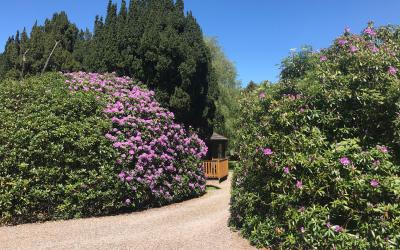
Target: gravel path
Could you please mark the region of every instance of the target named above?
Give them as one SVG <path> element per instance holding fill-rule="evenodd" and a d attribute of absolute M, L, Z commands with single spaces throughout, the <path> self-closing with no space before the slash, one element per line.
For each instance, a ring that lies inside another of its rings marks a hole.
<path fill-rule="evenodd" d="M 0 249 L 113 249 L 218 249 L 238 249 L 242 250 L 253 249 L 246 240 L 230 230 L 227 226 L 230 192 L 230 179 L 218 185 L 222 188 L 218 190 L 212 190 L 202 197 L 164 207 L 124 215 L 43 223 L 39 224 L 28 224 L 10 227 L 0 227 Z"/>

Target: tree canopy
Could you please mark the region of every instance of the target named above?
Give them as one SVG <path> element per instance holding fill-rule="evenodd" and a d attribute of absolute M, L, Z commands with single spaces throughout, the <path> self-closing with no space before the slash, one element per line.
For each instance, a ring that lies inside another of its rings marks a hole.
<path fill-rule="evenodd" d="M 119 75 L 131 76 L 145 83 L 150 89 L 155 90 L 157 99 L 163 106 L 168 108 L 175 113 L 177 121 L 200 130 L 200 134 L 204 137 L 211 133 L 214 120 L 215 104 L 218 94 L 218 90 L 212 71 L 210 51 L 203 40 L 203 35 L 200 27 L 191 12 L 184 14 L 184 4 L 182 0 L 175 1 L 169 0 L 131 0 L 129 5 L 123 0 L 119 8 L 110 0 L 107 6 L 107 13 L 105 18 L 96 15 L 93 33 L 87 30 L 79 30 L 76 25 L 70 22 L 65 12 L 55 13 L 51 19 L 46 19 L 43 26 L 35 23 L 29 36 L 25 30 L 9 38 L 5 47 L 5 51 L 0 57 L 0 78 L 21 78 L 25 75 L 33 75 L 41 72 L 53 48 L 54 52 L 50 58 L 46 71 L 74 71 L 79 70 L 97 72 L 115 72 Z"/>
<path fill-rule="evenodd" d="M 216 81 L 218 85 L 218 98 L 216 101 L 216 121 L 214 125 L 214 130 L 219 133 L 229 138 L 229 149 L 234 150 L 236 142 L 236 130 L 235 125 L 236 115 L 238 111 L 238 101 L 240 94 L 240 83 L 237 79 L 237 72 L 234 63 L 227 58 L 217 40 L 215 37 L 208 37 L 204 39 L 211 53 L 212 59 L 212 66 Z"/>

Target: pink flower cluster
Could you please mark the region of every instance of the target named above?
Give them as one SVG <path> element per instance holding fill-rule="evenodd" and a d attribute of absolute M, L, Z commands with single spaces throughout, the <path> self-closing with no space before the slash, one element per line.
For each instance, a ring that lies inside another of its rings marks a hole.
<path fill-rule="evenodd" d="M 388 69 L 388 73 L 391 75 L 396 75 L 398 71 L 398 69 L 392 66 L 391 65 Z"/>
<path fill-rule="evenodd" d="M 264 155 L 268 156 L 273 154 L 273 153 L 272 149 L 268 148 L 265 148 L 262 150 Z"/>
<path fill-rule="evenodd" d="M 345 166 L 349 165 L 350 163 L 351 165 L 351 161 L 346 157 L 343 157 L 339 159 L 340 163 Z"/>
<path fill-rule="evenodd" d="M 105 136 L 117 151 L 118 155 L 116 162 L 123 170 L 119 173 L 118 178 L 130 187 L 133 194 L 137 189 L 148 190 L 154 197 L 168 201 L 182 198 L 174 192 L 179 188 L 179 193 L 202 193 L 205 189 L 205 179 L 201 164 L 201 158 L 207 154 L 207 148 L 204 142 L 194 133 L 187 132 L 181 125 L 174 123 L 174 114 L 159 106 L 154 97 L 154 92 L 146 90 L 134 84 L 131 78 L 125 77 L 118 77 L 113 74 L 104 74 L 77 72 L 65 74 L 69 88 L 72 92 L 81 91 L 92 91 L 107 103 L 103 113 L 112 121 L 112 127 Z M 126 198 L 125 204 L 130 205 L 134 198 L 128 194 Z"/>
<path fill-rule="evenodd" d="M 344 228 L 339 225 L 334 225 L 332 226 L 330 222 L 327 222 L 326 225 L 326 227 L 333 230 L 338 233 L 343 232 L 344 230 Z"/>
<path fill-rule="evenodd" d="M 304 96 L 301 94 L 295 94 L 297 95 L 293 94 L 283 94 L 283 96 L 284 98 L 288 98 L 290 100 L 297 100 L 302 98 Z"/>
<path fill-rule="evenodd" d="M 383 153 L 388 153 L 389 150 L 388 149 L 386 146 L 377 145 L 377 147 L 376 145 L 377 149 Z"/>
<path fill-rule="evenodd" d="M 377 35 L 376 31 L 372 28 L 371 27 L 367 27 L 364 31 L 364 34 L 368 35 L 372 37 Z"/>
<path fill-rule="evenodd" d="M 370 185 L 375 188 L 379 186 L 379 181 L 375 179 L 373 179 L 370 181 Z"/>

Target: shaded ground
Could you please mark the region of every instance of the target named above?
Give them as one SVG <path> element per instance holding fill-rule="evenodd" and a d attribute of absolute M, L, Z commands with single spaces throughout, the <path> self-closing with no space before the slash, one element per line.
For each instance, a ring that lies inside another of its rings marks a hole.
<path fill-rule="evenodd" d="M 115 216 L 43 223 L 39 224 L 28 224 L 10 227 L 0 227 L 0 249 L 230 249 L 253 249 L 246 240 L 241 238 L 238 234 L 231 231 L 227 226 L 227 222 L 229 214 L 230 178 L 222 183 L 214 182 L 210 183 L 221 188 L 208 191 L 203 197 L 168 206 L 135 213 Z"/>

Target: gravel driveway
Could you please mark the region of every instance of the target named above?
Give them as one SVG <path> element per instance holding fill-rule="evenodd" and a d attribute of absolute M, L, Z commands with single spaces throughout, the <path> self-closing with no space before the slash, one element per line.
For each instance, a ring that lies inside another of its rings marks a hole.
<path fill-rule="evenodd" d="M 253 249 L 246 240 L 241 238 L 238 234 L 231 231 L 227 226 L 230 192 L 230 179 L 218 185 L 222 188 L 218 190 L 212 190 L 202 197 L 164 207 L 124 215 L 43 223 L 39 224 L 28 224 L 10 227 L 0 227 L 0 249 L 112 249 L 222 249 L 238 249 L 242 250 Z"/>

